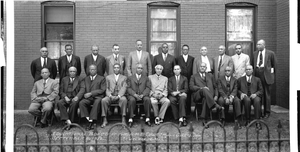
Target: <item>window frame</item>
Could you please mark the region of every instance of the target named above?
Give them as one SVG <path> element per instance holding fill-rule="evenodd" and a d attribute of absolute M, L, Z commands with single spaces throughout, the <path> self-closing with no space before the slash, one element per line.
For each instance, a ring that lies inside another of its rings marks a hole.
<path fill-rule="evenodd" d="M 180 4 L 178 3 L 167 1 L 162 1 L 158 2 L 152 2 L 147 4 L 147 52 L 149 52 L 152 57 L 151 50 L 151 43 L 174 43 L 175 48 L 174 51 L 174 56 L 175 58 L 179 56 L 181 53 L 180 54 L 181 36 L 181 24 L 180 13 L 181 7 L 180 9 Z M 154 9 L 167 9 L 169 8 L 176 9 L 176 41 L 151 41 L 151 27 L 152 29 L 151 22 L 151 10 Z"/>
<path fill-rule="evenodd" d="M 246 43 L 250 43 L 251 50 L 250 50 L 249 54 L 248 54 L 251 59 L 253 55 L 254 50 L 255 52 L 257 37 L 257 5 L 252 3 L 244 2 L 235 2 L 233 3 L 229 3 L 225 5 L 225 38 L 226 50 L 226 54 L 230 55 L 229 48 L 229 44 L 232 43 L 239 44 Z M 253 16 L 252 23 L 253 21 L 252 28 L 252 32 L 253 30 L 252 37 L 252 41 L 231 41 L 227 40 L 227 10 L 229 9 L 252 9 L 253 11 Z"/>

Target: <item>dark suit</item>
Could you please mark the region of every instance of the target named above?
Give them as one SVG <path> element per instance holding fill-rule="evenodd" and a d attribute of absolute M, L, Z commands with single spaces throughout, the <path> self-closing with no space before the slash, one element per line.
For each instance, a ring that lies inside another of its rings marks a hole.
<path fill-rule="evenodd" d="M 96 75 L 95 79 L 92 82 L 90 76 L 85 77 L 85 79 L 81 81 L 82 84 L 85 88 L 85 93 L 91 93 L 92 95 L 91 97 L 87 98 L 82 97 L 84 98 L 79 102 L 79 106 L 81 113 L 81 117 L 91 117 L 88 119 L 93 120 L 97 120 L 98 118 L 98 114 L 100 110 L 100 106 L 102 98 L 105 96 L 106 82 L 104 77 L 99 75 Z M 93 106 L 90 113 L 87 111 L 89 110 L 91 105 L 93 105 Z"/>
<path fill-rule="evenodd" d="M 106 68 L 106 63 L 105 58 L 101 55 L 98 54 L 97 57 L 96 61 L 94 61 L 93 56 L 92 54 L 88 55 L 87 55 L 84 60 L 84 67 L 86 75 L 90 75 L 89 72 L 89 67 L 92 63 L 93 64 L 97 66 L 97 75 L 104 76 L 104 75 Z"/>
<path fill-rule="evenodd" d="M 77 71 L 77 76 L 80 76 L 81 72 L 81 62 L 79 57 L 74 55 L 73 53 L 71 60 L 71 62 L 68 61 L 67 55 L 60 57 L 58 61 L 58 67 L 60 78 L 60 83 L 61 81 L 65 76 L 69 76 L 69 67 L 73 66 L 76 67 Z"/>
<path fill-rule="evenodd" d="M 177 66 L 178 64 L 181 68 L 181 75 L 185 76 L 188 80 L 189 83 L 191 77 L 193 74 L 193 67 L 194 57 L 193 57 L 189 55 L 188 54 L 187 62 L 185 62 L 185 61 L 182 55 L 180 56 L 176 59 Z M 186 108 L 186 113 L 189 114 L 191 113 L 191 93 L 189 92 L 187 93 Z"/>
<path fill-rule="evenodd" d="M 244 76 L 238 79 L 238 97 L 242 97 L 241 96 L 242 93 L 247 94 L 247 97 L 243 97 L 245 98 L 241 101 L 243 102 L 245 111 L 247 121 L 248 120 L 250 120 L 251 104 L 252 102 L 254 106 L 254 109 L 255 119 L 259 119 L 261 114 L 261 98 L 263 94 L 263 90 L 262 86 L 261 81 L 260 79 L 252 75 L 251 81 L 252 82 L 248 84 L 246 78 L 246 76 Z M 252 94 L 256 94 L 258 96 L 253 99 L 250 99 L 250 95 Z"/>
<path fill-rule="evenodd" d="M 114 74 L 113 67 L 113 66 L 115 63 L 119 63 L 121 67 L 120 68 L 120 74 L 125 75 L 127 74 L 126 65 L 126 60 L 124 56 L 119 54 L 118 53 L 117 62 L 115 59 L 113 54 L 107 57 L 106 58 L 106 73 L 107 75 Z"/>
<path fill-rule="evenodd" d="M 85 87 L 83 83 L 81 83 L 81 79 L 79 77 L 75 77 L 72 83 L 69 76 L 67 76 L 63 78 L 60 84 L 59 94 L 61 99 L 60 99 L 57 104 L 59 111 L 60 109 L 60 114 L 61 120 L 66 120 L 70 119 L 73 123 L 77 115 L 77 110 L 79 106 L 79 102 L 83 96 L 83 95 L 85 91 Z M 78 100 L 75 102 L 71 101 L 74 97 L 78 97 Z M 65 99 L 66 95 L 70 100 L 70 101 L 68 104 Z M 69 110 L 67 113 L 67 109 L 69 106 Z"/>
<path fill-rule="evenodd" d="M 264 114 L 272 112 L 271 111 L 271 96 L 270 92 L 271 86 L 274 82 L 275 78 L 276 66 L 277 62 L 276 57 L 274 52 L 269 50 L 265 50 L 264 63 L 264 67 L 262 68 L 258 68 L 257 65 L 257 61 L 259 53 L 259 51 L 255 51 L 253 54 L 253 60 L 252 64 L 254 68 L 254 76 L 255 76 L 261 79 L 263 90 L 264 88 L 263 102 L 264 110 Z M 271 68 L 275 69 L 273 73 L 271 73 Z"/>
<path fill-rule="evenodd" d="M 135 74 L 128 77 L 127 82 L 127 94 L 128 104 L 129 118 L 133 118 L 136 105 L 136 103 L 137 99 L 133 96 L 136 94 L 139 95 L 143 95 L 143 99 L 142 99 L 144 107 L 146 118 L 150 118 L 151 104 L 151 102 L 149 96 L 151 87 L 151 83 L 149 79 L 146 75 L 141 75 L 140 79 L 138 81 L 136 74 Z"/>
<path fill-rule="evenodd" d="M 173 114 L 175 120 L 180 119 L 178 118 L 186 117 L 186 102 L 187 96 L 182 96 L 176 95 L 178 96 L 173 96 L 171 93 L 175 91 L 179 91 L 181 93 L 188 93 L 188 80 L 185 76 L 181 75 L 180 74 L 179 81 L 180 82 L 176 82 L 176 77 L 175 75 L 168 79 L 168 92 L 169 96 L 168 97 L 170 101 Z M 178 113 L 177 102 L 179 107 L 179 111 Z"/>
<path fill-rule="evenodd" d="M 219 78 L 218 81 L 217 86 L 218 84 L 218 92 L 219 96 L 218 103 L 220 106 L 225 107 L 225 111 L 222 111 L 221 116 L 222 119 L 225 119 L 225 112 L 228 113 L 229 105 L 225 105 L 225 99 L 228 98 L 228 100 L 230 96 L 234 97 L 233 100 L 233 108 L 236 118 L 240 116 L 241 114 L 241 106 L 239 98 L 237 96 L 237 80 L 232 76 L 230 77 L 230 81 L 227 82 L 225 78 L 225 76 L 223 76 Z"/>
<path fill-rule="evenodd" d="M 202 62 L 202 55 L 200 55 L 200 56 L 194 59 L 193 68 L 193 74 L 199 73 L 199 68 Z M 210 72 L 212 73 L 213 72 L 214 64 L 213 59 L 207 56 L 210 66 L 211 70 Z"/>
<path fill-rule="evenodd" d="M 213 59 L 214 63 L 214 68 L 213 66 L 214 72 L 215 80 L 218 80 L 218 78 L 226 76 L 225 75 L 225 68 L 228 66 L 232 68 L 232 70 L 234 70 L 233 65 L 233 61 L 231 57 L 225 54 L 224 53 L 222 60 L 220 68 L 219 69 L 219 64 L 220 56 L 218 56 Z"/>
<path fill-rule="evenodd" d="M 161 52 L 160 54 L 159 54 L 155 56 L 154 57 L 152 65 L 154 70 L 152 71 L 154 75 L 155 73 L 155 66 L 159 64 L 163 66 L 163 68 L 162 75 L 167 77 L 168 78 L 172 77 L 174 75 L 173 70 L 173 69 L 176 64 L 175 57 L 170 54 L 168 54 L 166 59 L 164 62 L 163 57 Z"/>
<path fill-rule="evenodd" d="M 199 73 L 195 73 L 197 74 L 192 75 L 189 85 L 189 87 L 193 94 L 192 95 L 193 101 L 196 103 L 202 102 L 202 110 L 201 117 L 203 118 L 207 118 L 209 110 L 210 109 L 215 105 L 214 96 L 218 96 L 218 91 L 215 85 L 214 79 L 213 75 L 209 73 L 205 73 L 205 80 L 202 79 Z M 209 89 L 209 90 L 204 88 L 204 87 L 208 87 Z"/>
<path fill-rule="evenodd" d="M 43 68 L 41 62 L 41 57 L 38 58 L 32 61 L 31 66 L 31 72 L 33 79 L 34 77 L 34 82 L 38 81 L 38 80 L 42 79 L 41 72 L 41 71 Z M 53 79 L 55 79 L 57 74 L 57 68 L 56 64 L 54 60 L 47 57 L 47 60 L 46 69 L 47 67 L 50 73 L 50 76 L 49 77 Z"/>

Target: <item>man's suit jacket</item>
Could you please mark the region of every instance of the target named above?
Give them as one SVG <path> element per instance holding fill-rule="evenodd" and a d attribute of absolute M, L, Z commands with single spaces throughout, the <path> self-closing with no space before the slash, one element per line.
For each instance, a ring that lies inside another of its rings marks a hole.
<path fill-rule="evenodd" d="M 109 75 L 114 74 L 113 67 L 113 66 L 116 62 L 114 58 L 113 54 L 107 57 L 106 58 L 106 74 Z M 120 74 L 125 75 L 126 75 L 127 72 L 125 71 L 126 65 L 126 61 L 124 56 L 119 54 L 118 56 L 117 63 L 119 63 L 121 65 L 120 70 Z"/>
<path fill-rule="evenodd" d="M 214 61 L 214 72 L 215 80 L 216 80 L 221 77 L 225 76 L 225 69 L 228 65 L 229 66 L 232 68 L 232 72 L 234 70 L 233 67 L 233 61 L 231 57 L 225 54 L 224 53 L 224 57 L 223 57 L 220 69 L 220 71 L 218 71 L 219 65 L 219 58 L 220 56 L 215 57 L 213 61 Z"/>
<path fill-rule="evenodd" d="M 178 86 L 178 91 L 181 93 L 185 93 L 187 94 L 189 89 L 188 86 L 188 80 L 185 76 L 181 75 L 180 76 Z M 168 79 L 168 93 L 170 94 L 175 91 L 177 91 L 177 87 L 175 75 L 173 76 L 172 77 Z"/>
<path fill-rule="evenodd" d="M 97 74 L 101 76 L 104 76 L 106 66 L 106 62 L 104 57 L 103 56 L 98 54 L 97 57 L 97 59 L 95 63 L 92 55 L 92 54 L 88 55 L 87 55 L 84 60 L 84 66 L 85 72 L 87 76 L 90 75 L 89 72 L 89 67 L 91 64 L 95 64 L 97 67 Z"/>
<path fill-rule="evenodd" d="M 265 50 L 264 68 L 264 76 L 266 81 L 269 85 L 274 83 L 274 79 L 275 79 L 274 77 L 276 69 L 277 60 L 274 52 L 270 50 Z M 253 57 L 252 64 L 254 68 L 255 69 L 257 64 L 258 54 L 259 56 L 259 51 L 255 51 L 253 54 Z M 275 69 L 274 70 L 273 74 L 272 72 L 271 74 L 271 68 Z M 255 74 L 255 70 L 254 71 L 254 76 Z"/>
<path fill-rule="evenodd" d="M 257 96 L 262 97 L 263 91 L 263 89 L 261 81 L 259 78 L 252 75 L 251 80 L 251 86 L 250 90 L 251 94 L 256 94 Z M 247 94 L 248 92 L 248 88 L 247 83 L 246 76 L 244 76 L 238 79 L 238 97 L 240 97 L 241 93 Z"/>
<path fill-rule="evenodd" d="M 113 74 L 106 76 L 106 85 L 107 83 L 106 90 L 106 96 L 109 97 L 114 91 L 116 86 L 118 91 L 118 95 L 122 97 L 123 96 L 125 95 L 127 87 L 127 82 L 126 84 L 127 77 L 123 75 L 120 74 L 118 79 L 116 82 L 115 77 L 115 75 Z"/>
<path fill-rule="evenodd" d="M 85 87 L 83 83 L 81 83 L 82 79 L 79 79 L 81 78 L 77 76 L 77 78 L 76 76 L 73 82 L 73 84 L 72 93 L 73 91 L 78 98 L 78 100 L 81 100 L 82 97 L 85 92 Z M 61 81 L 59 91 L 59 92 L 61 99 L 64 99 L 67 94 L 68 86 L 70 81 L 70 77 L 68 76 L 64 77 Z"/>
<path fill-rule="evenodd" d="M 189 85 L 190 90 L 193 92 L 195 92 L 203 88 L 203 87 L 207 87 L 209 88 L 209 92 L 213 95 L 211 96 L 218 96 L 218 91 L 215 85 L 215 81 L 213 75 L 209 73 L 205 73 L 205 80 L 202 79 L 199 73 L 192 75 Z M 200 95 L 197 94 L 193 94 L 194 99 Z M 196 99 L 197 101 L 197 98 Z"/>
<path fill-rule="evenodd" d="M 225 78 L 225 76 L 223 76 L 219 78 L 218 81 L 217 86 L 218 84 L 218 94 L 224 98 L 227 98 L 232 95 L 232 96 L 236 97 L 237 95 L 237 80 L 232 76 L 231 76 L 229 84 L 230 85 L 230 89 L 228 91 L 227 82 Z"/>
<path fill-rule="evenodd" d="M 90 93 L 93 95 L 90 97 L 97 98 L 103 98 L 105 95 L 106 86 L 106 82 L 104 77 L 99 75 L 96 75 L 95 79 L 92 82 L 90 76 L 86 76 L 81 82 L 85 89 L 85 93 Z"/>
<path fill-rule="evenodd" d="M 77 74 L 75 75 L 79 76 L 81 73 L 81 62 L 79 57 L 74 55 L 73 53 L 71 60 L 71 62 L 70 64 L 67 58 L 67 55 L 60 57 L 58 61 L 58 67 L 60 78 L 61 81 L 63 77 L 64 79 L 64 77 L 69 75 L 69 67 L 73 66 L 76 67 L 77 71 Z"/>
<path fill-rule="evenodd" d="M 195 59 L 194 58 L 193 69 L 193 74 L 199 73 L 199 69 L 201 62 L 202 64 L 202 59 L 201 54 L 200 56 Z M 213 59 L 207 56 L 208 59 L 210 64 L 211 72 L 213 72 L 214 65 L 213 60 Z"/>
<path fill-rule="evenodd" d="M 139 95 L 142 94 L 145 96 L 149 96 L 151 88 L 151 83 L 149 79 L 146 75 L 141 75 L 140 80 L 137 80 L 136 74 L 132 75 L 127 78 L 127 91 L 128 95 L 134 96 L 132 95 L 137 94 Z"/>
<path fill-rule="evenodd" d="M 232 58 L 234 65 L 233 76 L 237 79 L 238 79 L 246 74 L 245 71 L 247 65 L 250 65 L 250 59 L 248 55 L 243 53 L 242 53 L 239 55 L 236 54 L 232 56 Z"/>
<path fill-rule="evenodd" d="M 187 62 L 185 62 L 185 61 L 182 55 L 180 56 L 176 59 L 176 63 L 181 67 L 181 75 L 185 76 L 185 78 L 186 76 L 189 81 L 190 79 L 193 74 L 193 67 L 194 57 L 193 57 L 189 55 L 188 54 Z"/>
<path fill-rule="evenodd" d="M 147 76 L 152 74 L 152 68 L 151 59 L 149 53 L 145 51 L 142 51 L 141 58 L 139 61 L 138 58 L 137 51 L 132 51 L 131 53 L 130 51 L 128 58 L 127 63 L 128 61 L 127 66 L 128 76 L 135 75 L 136 73 L 136 66 L 138 63 L 142 64 L 143 68 L 143 70 L 142 74 Z"/>
<path fill-rule="evenodd" d="M 48 94 L 47 98 L 49 101 L 53 101 L 58 96 L 59 90 L 59 86 L 58 81 L 50 78 L 48 78 L 47 82 L 44 88 L 44 80 L 42 79 L 35 82 L 33 88 L 31 92 L 31 101 L 32 101 L 37 97 L 43 94 L 43 91 L 46 94 Z"/>
<path fill-rule="evenodd" d="M 168 54 L 166 59 L 164 62 L 162 55 L 162 53 L 159 54 L 155 56 L 154 57 L 153 63 L 152 66 L 153 64 L 152 68 L 154 69 L 153 71 L 153 75 L 154 73 L 155 75 L 155 66 L 159 64 L 163 66 L 163 68 L 162 75 L 167 77 L 168 78 L 172 77 L 174 75 L 173 70 L 173 69 L 176 64 L 175 57 L 170 54 Z"/>
<path fill-rule="evenodd" d="M 43 68 L 41 64 L 41 57 L 38 58 L 32 61 L 31 66 L 31 72 L 33 79 L 34 77 L 34 82 L 38 81 L 38 80 L 42 79 L 41 72 L 41 71 Z M 46 68 L 48 68 L 50 73 L 50 78 L 55 79 L 57 74 L 57 68 L 56 64 L 54 60 L 47 57 L 47 61 Z"/>

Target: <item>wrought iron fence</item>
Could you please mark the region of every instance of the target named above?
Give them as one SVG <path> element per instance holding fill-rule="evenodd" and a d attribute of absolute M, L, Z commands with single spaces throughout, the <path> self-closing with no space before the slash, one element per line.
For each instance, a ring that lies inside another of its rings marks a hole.
<path fill-rule="evenodd" d="M 70 124 L 75 128 L 80 130 L 78 131 L 68 131 L 72 134 L 65 134 L 65 130 L 66 126 L 62 129 L 60 133 L 53 132 L 50 127 L 46 134 L 38 133 L 37 129 L 30 125 L 26 124 L 21 126 L 16 129 L 14 137 L 14 151 L 55 151 L 59 152 L 68 151 L 76 152 L 81 151 L 87 152 L 94 151 L 152 151 L 197 151 L 195 152 L 204 151 L 271 151 L 290 151 L 289 146 L 289 138 L 281 138 L 282 128 L 281 121 L 278 121 L 277 129 L 277 138 L 270 138 L 270 131 L 268 125 L 262 120 L 253 120 L 246 128 L 246 133 L 238 133 L 239 131 L 237 126 L 233 127 L 233 133 L 227 134 L 225 129 L 221 122 L 213 120 L 208 122 L 205 126 L 211 126 L 208 128 L 204 127 L 197 132 L 195 127 L 192 122 L 184 134 L 177 125 L 171 122 L 164 123 L 158 128 L 154 134 L 149 134 L 146 130 L 142 122 L 141 125 L 141 132 L 137 133 L 131 131 L 131 129 L 122 123 L 118 123 L 109 128 L 107 133 L 100 132 L 100 134 L 96 128 L 93 132 L 85 132 L 83 128 L 77 124 Z M 257 130 L 255 126 L 256 122 L 262 124 L 262 130 Z M 48 142 L 41 142 L 41 138 L 48 138 Z M 19 133 L 21 129 L 26 129 L 25 134 Z M 29 134 L 29 130 L 33 130 L 33 134 Z M 240 136 L 244 136 L 244 139 L 240 139 Z M 35 144 L 31 142 L 36 141 Z"/>

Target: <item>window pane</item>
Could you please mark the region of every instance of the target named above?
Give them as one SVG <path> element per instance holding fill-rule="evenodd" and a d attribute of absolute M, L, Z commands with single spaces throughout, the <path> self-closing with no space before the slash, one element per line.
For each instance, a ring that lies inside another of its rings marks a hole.
<path fill-rule="evenodd" d="M 46 23 L 55 22 L 55 23 L 60 22 L 73 22 L 73 7 L 71 6 L 45 6 L 45 21 Z"/>
<path fill-rule="evenodd" d="M 151 9 L 151 18 L 168 18 L 172 19 L 170 18 L 176 19 L 176 9 Z"/>
<path fill-rule="evenodd" d="M 152 31 L 176 31 L 176 20 L 172 19 L 173 20 L 165 19 L 153 19 L 151 23 L 152 23 Z"/>
<path fill-rule="evenodd" d="M 46 46 L 47 48 L 49 53 L 48 54 L 49 58 L 54 59 L 59 59 L 60 55 L 60 43 L 58 42 L 49 42 L 45 44 L 47 45 Z"/>
<path fill-rule="evenodd" d="M 73 40 L 73 24 L 46 24 L 46 40 Z"/>
<path fill-rule="evenodd" d="M 253 10 L 251 9 L 227 9 L 227 40 L 230 41 L 252 41 L 253 37 Z"/>
<path fill-rule="evenodd" d="M 154 56 L 155 56 L 162 52 L 162 48 L 161 47 L 163 43 L 151 43 L 151 55 Z M 174 56 L 175 44 L 176 43 L 167 43 L 168 45 L 168 49 L 169 47 L 168 53 Z"/>
<path fill-rule="evenodd" d="M 251 56 L 252 48 L 252 43 L 248 42 L 249 43 L 245 42 L 247 43 L 238 43 L 242 45 L 242 52 L 250 56 Z M 228 43 L 228 53 L 226 53 L 230 56 L 234 55 L 235 53 L 236 55 L 235 47 L 237 43 Z"/>
<path fill-rule="evenodd" d="M 161 33 L 155 32 L 156 33 L 153 32 L 152 36 L 151 34 L 151 40 L 156 41 L 176 41 L 176 33 L 168 33 L 170 32 L 165 33 Z"/>

